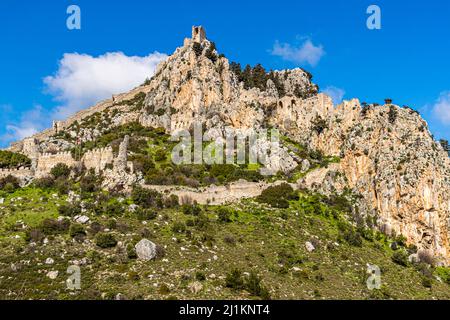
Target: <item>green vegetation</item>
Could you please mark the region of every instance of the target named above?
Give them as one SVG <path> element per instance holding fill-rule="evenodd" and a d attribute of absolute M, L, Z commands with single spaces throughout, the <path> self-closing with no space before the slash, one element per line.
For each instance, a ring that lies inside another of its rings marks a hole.
<path fill-rule="evenodd" d="M 9 175 L 3 178 L 0 178 L 0 190 L 5 192 L 8 193 L 12 193 L 20 187 L 20 183 L 18 179 L 15 177 L 11 175 Z"/>
<path fill-rule="evenodd" d="M 51 169 L 50 173 L 55 179 L 62 178 L 68 178 L 70 174 L 71 170 L 66 164 L 60 163 L 59 163 Z"/>
<path fill-rule="evenodd" d="M 8 151 L 6 151 L 0 150 L 0 169 L 12 169 L 22 167 L 26 167 L 31 165 L 31 160 L 27 157 L 21 154 Z"/>
<path fill-rule="evenodd" d="M 230 69 L 236 76 L 239 82 L 243 82 L 245 89 L 257 88 L 265 92 L 267 88 L 267 82 L 270 78 L 274 84 L 280 97 L 286 96 L 286 92 L 283 83 L 282 75 L 271 70 L 270 72 L 266 72 L 265 68 L 260 63 L 253 67 L 248 65 L 242 70 L 240 63 L 230 62 Z M 306 88 L 302 88 L 298 86 L 294 89 L 294 95 L 299 98 L 306 99 L 317 94 L 319 88 L 315 85 L 312 85 Z M 312 75 L 308 73 L 310 81 L 312 79 Z M 286 77 L 290 74 L 286 72 L 284 76 Z"/>
<path fill-rule="evenodd" d="M 117 241 L 113 235 L 108 233 L 98 233 L 95 238 L 95 244 L 101 248 L 112 248 L 116 246 L 117 245 Z"/>
<path fill-rule="evenodd" d="M 446 151 L 449 155 L 450 157 L 450 149 L 449 142 L 447 140 L 443 139 L 442 139 L 439 141 L 445 152 Z"/>
<path fill-rule="evenodd" d="M 65 196 L 57 196 L 54 188 L 27 187 L 4 195 L 6 201 L 1 206 L 0 235 L 0 299 L 113 299 L 119 292 L 131 299 L 166 299 L 169 293 L 179 299 L 429 299 L 449 299 L 449 287 L 450 269 L 426 264 L 404 263 L 405 253 L 414 249 L 405 246 L 403 236 L 391 238 L 357 223 L 353 211 L 352 197 L 348 195 L 328 197 L 310 192 L 293 192 L 286 184 L 268 192 L 268 199 L 281 194 L 289 204 L 287 208 L 275 208 L 264 202 L 248 200 L 232 205 L 216 207 L 193 204 L 181 207 L 167 206 L 170 197 L 139 189 L 130 197 L 98 191 L 80 194 L 85 212 L 91 221 L 84 225 L 74 221 L 72 215 L 78 211 L 79 203 L 68 204 Z M 82 289 L 73 293 L 64 288 L 65 272 L 72 260 L 82 261 Z M 138 261 L 134 247 L 143 237 L 157 243 L 157 259 L 143 264 Z M 378 265 L 382 271 L 382 289 L 371 291 L 365 286 L 367 263 Z M 203 288 L 195 295 L 188 288 L 193 281 L 201 281 Z M 50 270 L 57 270 L 61 273 L 55 281 L 44 275 Z M 108 204 L 121 207 L 120 211 L 109 214 Z M 305 249 L 305 242 L 311 242 L 315 248 L 311 253 Z M 53 266 L 43 263 L 50 257 L 54 260 Z M 79 182 L 68 180 L 74 190 Z M 155 287 L 155 277 L 160 285 Z M 138 207 L 131 211 L 131 205 Z"/>
<path fill-rule="evenodd" d="M 276 186 L 272 186 L 263 191 L 261 195 L 256 199 L 259 201 L 270 205 L 276 208 L 289 208 L 289 200 L 294 200 L 298 198 L 298 196 L 290 185 L 286 183 Z"/>

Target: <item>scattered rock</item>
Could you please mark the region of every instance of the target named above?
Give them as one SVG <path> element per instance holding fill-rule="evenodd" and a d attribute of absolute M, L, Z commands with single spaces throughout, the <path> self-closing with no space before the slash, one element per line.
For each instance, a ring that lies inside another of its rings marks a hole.
<path fill-rule="evenodd" d="M 412 254 L 408 257 L 408 261 L 411 263 L 418 263 L 420 262 L 420 258 L 419 258 L 418 254 Z"/>
<path fill-rule="evenodd" d="M 142 239 L 139 243 L 136 244 L 135 248 L 138 259 L 145 261 L 153 260 L 156 256 L 156 244 L 146 239 Z"/>
<path fill-rule="evenodd" d="M 52 280 L 54 280 L 58 277 L 59 273 L 58 271 L 52 271 L 48 272 L 46 276 Z"/>
<path fill-rule="evenodd" d="M 83 216 L 77 216 L 74 218 L 77 223 L 84 224 L 88 223 L 90 220 L 90 218 L 86 216 L 82 215 Z"/>
<path fill-rule="evenodd" d="M 203 286 L 200 282 L 196 281 L 197 282 L 194 282 L 188 285 L 188 289 L 194 294 L 198 294 L 203 288 Z"/>
<path fill-rule="evenodd" d="M 45 262 L 45 264 L 50 265 L 54 264 L 54 259 L 50 258 L 47 258 Z"/>
<path fill-rule="evenodd" d="M 301 171 L 304 172 L 308 171 L 309 170 L 311 165 L 310 166 L 310 162 L 306 159 L 304 159 L 301 164 Z"/>
<path fill-rule="evenodd" d="M 306 248 L 308 252 L 313 252 L 315 249 L 314 245 L 310 242 L 306 242 L 305 245 Z"/>

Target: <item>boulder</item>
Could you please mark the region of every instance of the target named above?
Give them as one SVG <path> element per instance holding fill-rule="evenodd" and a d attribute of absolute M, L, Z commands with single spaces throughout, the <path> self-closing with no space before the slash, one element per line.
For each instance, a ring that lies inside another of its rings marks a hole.
<path fill-rule="evenodd" d="M 308 252 L 313 252 L 315 249 L 314 245 L 310 242 L 306 242 L 305 245 L 306 248 Z"/>
<path fill-rule="evenodd" d="M 48 272 L 46 276 L 52 280 L 55 280 L 58 276 L 59 272 L 57 271 L 52 271 Z"/>
<path fill-rule="evenodd" d="M 136 244 L 135 248 L 138 259 L 145 261 L 149 261 L 155 258 L 156 256 L 156 244 L 146 239 L 142 239 L 139 243 Z"/>

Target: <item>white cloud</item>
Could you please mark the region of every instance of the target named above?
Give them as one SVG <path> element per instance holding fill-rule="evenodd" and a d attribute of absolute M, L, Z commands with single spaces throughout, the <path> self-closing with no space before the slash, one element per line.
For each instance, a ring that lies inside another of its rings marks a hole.
<path fill-rule="evenodd" d="M 432 107 L 432 110 L 433 114 L 438 120 L 444 124 L 450 125 L 450 91 L 448 91 L 440 94 L 440 96 Z"/>
<path fill-rule="evenodd" d="M 333 86 L 329 86 L 322 90 L 322 92 L 326 94 L 332 98 L 334 104 L 337 105 L 341 103 L 342 102 L 345 95 L 345 91 L 342 89 Z"/>
<path fill-rule="evenodd" d="M 288 61 L 299 64 L 306 63 L 310 64 L 312 66 L 316 66 L 325 53 L 324 49 L 322 45 L 315 46 L 311 40 L 307 39 L 298 47 L 293 46 L 288 43 L 281 43 L 278 41 L 276 41 L 271 52 L 273 55 L 281 57 L 285 60 Z"/>
<path fill-rule="evenodd" d="M 167 58 L 167 55 L 155 52 L 145 57 L 133 56 L 127 56 L 121 52 L 112 52 L 96 57 L 84 54 L 64 54 L 63 58 L 59 63 L 59 70 L 52 76 L 48 76 L 44 80 L 48 92 L 55 96 L 55 99 L 62 104 L 54 110 L 54 117 L 60 119 L 65 118 L 80 110 L 90 106 L 104 99 L 109 98 L 114 94 L 125 92 L 143 83 L 145 79 L 150 77 L 154 74 L 156 67 L 159 63 Z"/>
<path fill-rule="evenodd" d="M 31 136 L 36 133 L 45 128 L 48 123 L 49 119 L 48 112 L 39 105 L 35 105 L 33 108 L 21 114 L 20 118 L 17 122 L 13 122 L 7 125 L 6 126 L 6 133 L 0 137 L 0 141 L 5 144 L 9 142 L 14 141 L 20 140 Z"/>

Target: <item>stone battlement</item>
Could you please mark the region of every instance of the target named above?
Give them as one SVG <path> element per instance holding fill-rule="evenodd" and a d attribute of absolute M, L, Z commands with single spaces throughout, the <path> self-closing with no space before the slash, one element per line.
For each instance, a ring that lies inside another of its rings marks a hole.
<path fill-rule="evenodd" d="M 72 157 L 72 155 L 70 151 L 65 151 L 67 152 L 59 152 L 54 154 L 52 153 L 42 153 L 39 157 L 39 159 L 46 158 L 51 158 L 68 157 Z"/>
<path fill-rule="evenodd" d="M 111 152 L 113 151 L 112 147 L 109 146 L 104 148 L 99 148 L 91 150 L 86 152 L 84 156 L 93 155 L 95 155 L 105 153 Z"/>
<path fill-rule="evenodd" d="M 32 171 L 31 168 L 25 167 L 19 167 L 21 168 L 16 168 L 10 169 L 0 168 L 0 173 L 8 173 L 8 172 L 12 173 L 16 173 L 20 171 L 27 171 L 31 172 Z"/>

